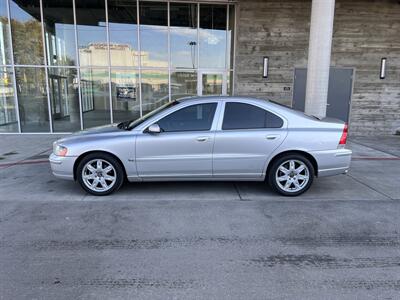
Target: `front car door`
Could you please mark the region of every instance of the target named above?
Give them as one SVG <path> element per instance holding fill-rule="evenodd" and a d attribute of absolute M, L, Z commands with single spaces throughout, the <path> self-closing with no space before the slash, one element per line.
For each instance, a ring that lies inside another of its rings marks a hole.
<path fill-rule="evenodd" d="M 216 134 L 213 155 L 213 176 L 216 178 L 261 178 L 264 172 L 267 160 L 272 153 L 282 142 L 285 138 L 287 133 L 284 119 L 269 111 L 252 103 L 234 102 L 227 101 L 224 106 L 224 112 L 222 120 L 220 120 Z"/>
<path fill-rule="evenodd" d="M 171 113 L 151 123 L 158 124 L 162 132 L 157 134 L 147 133 L 145 128 L 142 133 L 138 134 L 136 141 L 136 163 L 138 172 L 138 176 L 144 180 L 148 179 L 173 178 L 206 178 L 212 176 L 212 151 L 215 133 L 213 126 L 216 122 L 214 121 L 219 103 L 211 101 L 209 102 L 196 104 L 192 103 L 183 107 L 178 107 Z"/>

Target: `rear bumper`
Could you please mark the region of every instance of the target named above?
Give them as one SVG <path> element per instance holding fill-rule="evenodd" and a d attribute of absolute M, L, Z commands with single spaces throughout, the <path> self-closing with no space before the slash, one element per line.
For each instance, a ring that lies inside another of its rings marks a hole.
<path fill-rule="evenodd" d="M 58 178 L 70 180 L 74 180 L 73 168 L 75 163 L 76 157 L 65 157 L 57 156 L 52 153 L 49 157 L 50 164 L 53 175 Z"/>
<path fill-rule="evenodd" d="M 318 177 L 332 176 L 335 175 L 347 173 L 350 167 L 352 151 L 348 149 L 334 149 L 336 150 L 314 151 L 310 152 L 311 155 L 313 155 L 317 162 L 318 166 Z"/>

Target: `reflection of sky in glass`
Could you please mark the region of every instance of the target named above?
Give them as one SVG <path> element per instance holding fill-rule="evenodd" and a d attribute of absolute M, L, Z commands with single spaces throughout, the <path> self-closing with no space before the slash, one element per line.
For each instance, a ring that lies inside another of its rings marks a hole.
<path fill-rule="evenodd" d="M 200 68 L 225 68 L 226 48 L 226 30 L 212 30 L 200 29 Z"/>
<path fill-rule="evenodd" d="M 167 27 L 163 26 L 141 25 L 140 28 L 141 48 L 142 52 L 148 52 L 150 61 L 151 60 L 168 62 L 168 48 L 167 31 Z"/>
<path fill-rule="evenodd" d="M 10 8 L 12 16 L 11 17 L 18 20 L 22 22 L 26 22 L 35 18 L 30 15 L 30 14 L 26 12 L 21 8 L 13 1 L 10 1 Z M 3 0 L 2 2 L 4 2 Z"/>
<path fill-rule="evenodd" d="M 106 43 L 107 40 L 106 35 L 106 29 L 105 24 L 104 22 L 100 22 L 98 26 L 81 25 L 77 25 L 78 35 L 78 43 L 79 47 L 85 47 L 89 45 L 91 43 Z"/>
<path fill-rule="evenodd" d="M 176 27 L 171 27 L 170 35 L 171 57 L 171 63 L 173 67 L 190 68 L 195 68 L 197 65 L 197 30 L 195 29 Z"/>
<path fill-rule="evenodd" d="M 70 59 L 74 61 L 76 64 L 75 60 L 76 56 L 75 44 L 74 25 L 72 24 L 64 24 L 56 23 L 55 26 L 55 36 L 60 39 L 64 41 L 65 53 L 65 57 Z"/>
<path fill-rule="evenodd" d="M 110 41 L 111 43 L 120 44 L 126 44 L 130 45 L 132 49 L 137 50 L 137 25 L 133 24 L 132 24 L 131 24 L 109 23 Z"/>

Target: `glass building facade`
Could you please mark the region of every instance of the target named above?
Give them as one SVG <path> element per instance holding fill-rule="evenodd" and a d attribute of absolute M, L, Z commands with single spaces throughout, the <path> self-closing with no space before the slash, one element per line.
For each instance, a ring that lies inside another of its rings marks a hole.
<path fill-rule="evenodd" d="M 195 95 L 228 95 L 232 93 L 235 8 L 233 4 L 192 2 L 117 0 L 0 0 L 0 132 L 27 133 L 71 132 L 83 129 L 137 118 L 167 102 L 181 97 Z"/>

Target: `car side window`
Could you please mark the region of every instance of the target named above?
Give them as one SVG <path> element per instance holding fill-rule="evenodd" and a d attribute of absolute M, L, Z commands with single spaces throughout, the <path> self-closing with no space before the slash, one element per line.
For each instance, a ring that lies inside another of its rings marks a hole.
<path fill-rule="evenodd" d="M 279 117 L 272 113 L 268 111 L 253 105 L 242 103 L 229 102 L 225 104 L 225 109 L 223 122 L 222 127 L 223 130 L 246 129 L 274 128 L 281 128 L 283 125 L 283 120 Z"/>
<path fill-rule="evenodd" d="M 163 132 L 169 132 L 192 131 L 207 131 L 211 129 L 212 124 L 217 105 L 217 103 L 207 103 L 205 104 L 200 104 L 188 106 L 170 114 L 157 122 Z"/>

